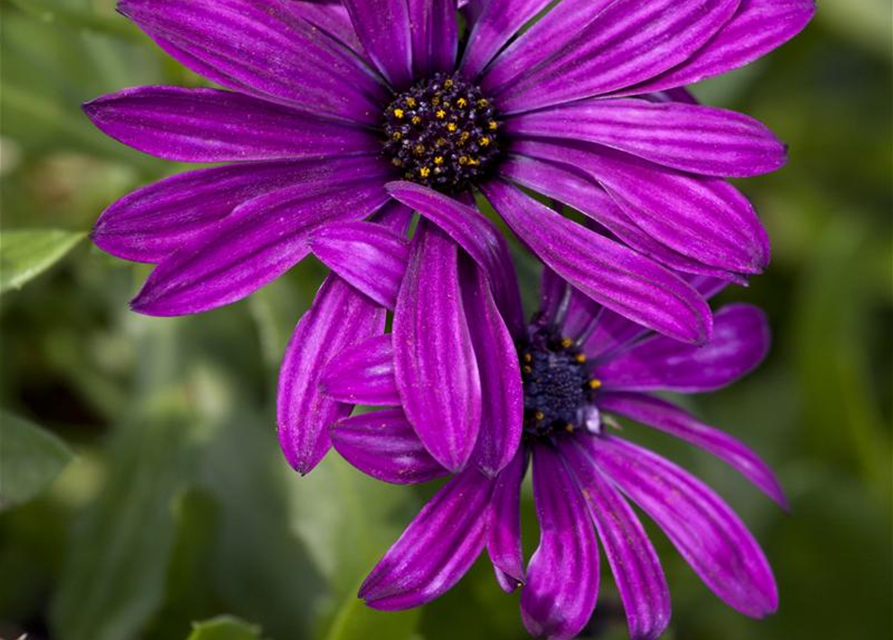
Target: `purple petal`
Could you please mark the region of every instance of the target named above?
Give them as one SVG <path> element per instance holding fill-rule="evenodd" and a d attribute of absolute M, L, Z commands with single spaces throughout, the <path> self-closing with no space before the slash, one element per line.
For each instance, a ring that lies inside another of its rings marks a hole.
<path fill-rule="evenodd" d="M 788 509 L 783 491 L 775 475 L 765 462 L 738 439 L 698 421 L 695 417 L 675 405 L 658 398 L 638 393 L 607 392 L 599 395 L 598 404 L 602 411 L 616 413 L 684 440 L 714 455 L 737 470 L 783 508 Z"/>
<path fill-rule="evenodd" d="M 163 260 L 149 278 L 141 292 L 132 304 L 133 310 L 149 315 L 167 316 L 197 313 L 237 301 L 278 277 L 306 256 L 309 251 L 307 239 L 317 227 L 333 220 L 357 220 L 369 216 L 388 200 L 380 178 L 375 177 L 384 164 L 375 159 L 351 164 L 330 164 L 303 183 L 261 196 L 243 204 L 233 213 Z M 361 175 L 367 182 L 356 182 Z"/>
<path fill-rule="evenodd" d="M 461 264 L 463 303 L 479 371 L 482 397 L 487 399 L 482 404 L 481 423 L 475 454 L 475 462 L 483 473 L 492 477 L 509 464 L 516 453 L 521 442 L 523 415 L 523 392 L 519 361 L 514 341 L 497 309 L 486 277 L 481 269 L 468 259 Z"/>
<path fill-rule="evenodd" d="M 557 274 L 547 265 L 543 264 L 540 289 L 540 311 L 543 315 L 545 321 L 556 324 L 560 324 L 560 318 L 563 314 L 562 310 L 567 304 L 566 300 L 570 293 L 566 281 Z"/>
<path fill-rule="evenodd" d="M 592 374 L 602 381 L 605 389 L 640 391 L 662 390 L 689 393 L 712 391 L 726 386 L 755 369 L 768 353 L 770 342 L 770 334 L 765 314 L 755 306 L 743 304 L 732 304 L 715 313 L 713 338 L 703 346 L 686 345 L 660 336 L 648 338 L 610 360 L 598 364 Z"/>
<path fill-rule="evenodd" d="M 376 153 L 381 147 L 373 135 L 359 129 L 307 117 L 287 108 L 242 94 L 214 89 L 151 86 L 129 89 L 101 97 L 84 105 L 85 112 L 99 129 L 116 140 L 151 155 L 167 159 L 188 162 L 220 162 L 311 158 L 321 162 L 330 157 Z"/>
<path fill-rule="evenodd" d="M 655 163 L 688 172 L 714 176 L 747 177 L 775 171 L 786 162 L 786 148 L 769 129 L 754 119 L 732 111 L 709 107 L 671 102 L 657 103 L 639 99 L 586 100 L 585 101 L 510 118 L 504 129 L 508 134 L 594 142 L 635 155 Z"/>
<path fill-rule="evenodd" d="M 324 395 L 319 388 L 318 382 L 324 366 L 334 355 L 354 343 L 384 331 L 385 311 L 335 276 L 326 279 L 309 310 L 298 323 L 285 354 L 280 372 L 277 405 L 280 444 L 284 454 L 293 468 L 304 474 L 312 470 L 324 456 L 330 445 L 328 427 L 336 421 L 350 414 L 351 406 L 338 403 Z"/>
<path fill-rule="evenodd" d="M 355 29 L 370 59 L 395 89 L 406 90 L 412 83 L 412 50 L 413 38 L 411 33 L 409 7 L 406 0 L 343 0 Z"/>
<path fill-rule="evenodd" d="M 380 120 L 381 106 L 388 92 L 343 44 L 309 22 L 299 18 L 279 0 L 120 0 L 119 10 L 134 21 L 168 53 L 190 69 L 221 85 L 273 101 L 283 103 L 305 112 L 374 125 Z"/>
<path fill-rule="evenodd" d="M 580 168 L 601 184 L 630 219 L 643 230 L 668 248 L 707 265 L 728 271 L 744 274 L 758 273 L 768 264 L 770 251 L 767 234 L 753 208 L 740 192 L 723 180 L 699 177 L 678 172 L 605 147 L 588 144 L 555 144 L 531 140 L 517 143 L 513 148 L 517 153 Z"/>
<path fill-rule="evenodd" d="M 653 640 L 661 635 L 669 623 L 671 612 L 670 592 L 658 556 L 637 516 L 626 500 L 602 474 L 584 448 L 573 441 L 560 449 L 580 487 L 612 570 L 624 607 L 632 640 Z M 587 433 L 578 438 L 592 438 Z"/>
<path fill-rule="evenodd" d="M 496 574 L 497 580 L 504 591 L 510 594 L 525 582 L 521 533 L 520 504 L 521 485 L 528 465 L 528 454 L 525 447 L 519 447 L 510 463 L 500 474 L 495 486 L 489 509 L 487 536 L 487 550 Z"/>
<path fill-rule="evenodd" d="M 646 512 L 658 524 L 699 576 L 714 593 L 732 607 L 749 616 L 760 618 L 775 611 L 778 603 L 777 587 L 770 567 L 760 547 L 734 512 L 707 486 L 677 466 L 650 452 L 615 437 L 588 438 L 587 450 L 589 454 L 614 483 Z"/>
<path fill-rule="evenodd" d="M 328 362 L 320 382 L 325 393 L 339 402 L 372 406 L 395 406 L 401 404 L 394 371 L 394 354 L 391 334 L 386 334 L 370 338 L 340 352 Z"/>
<path fill-rule="evenodd" d="M 473 78 L 477 77 L 502 48 L 519 30 L 526 23 L 533 18 L 547 6 L 551 0 L 490 0 L 475 21 L 470 31 L 464 57 L 459 69 L 466 77 Z"/>
<path fill-rule="evenodd" d="M 454 586 L 469 569 L 484 547 L 487 507 L 493 488 L 493 481 L 485 477 L 472 467 L 452 479 L 431 499 L 365 580 L 358 594 L 372 608 L 384 610 L 400 610 L 419 606 L 437 598 Z"/>
<path fill-rule="evenodd" d="M 576 37 L 565 46 L 551 55 L 550 59 L 522 76 L 517 83 L 503 87 L 491 94 L 503 114 L 522 112 L 604 94 L 641 83 L 683 62 L 704 45 L 735 13 L 740 0 L 652 0 L 644 4 L 638 0 L 617 0 L 606 8 L 589 24 L 578 31 Z"/>
<path fill-rule="evenodd" d="M 393 340 L 397 386 L 407 415 L 429 452 L 445 467 L 455 472 L 463 469 L 474 449 L 479 430 L 481 417 L 481 384 L 469 328 L 465 317 L 459 280 L 456 244 L 429 222 L 422 222 L 414 237 L 409 267 L 401 287 L 393 323 Z"/>
<path fill-rule="evenodd" d="M 499 309 L 513 335 L 518 336 L 523 329 L 524 321 L 515 269 L 504 237 L 497 227 L 475 208 L 461 203 L 450 197 L 423 186 L 408 182 L 392 182 L 387 185 L 388 190 L 394 198 L 416 211 L 439 226 L 473 258 L 487 274 Z"/>
<path fill-rule="evenodd" d="M 703 47 L 682 64 L 623 93 L 645 93 L 692 84 L 709 77 L 716 76 L 746 65 L 782 45 L 802 31 L 815 14 L 816 6 L 814 0 L 741 0 L 737 13 L 707 45 Z"/>
<path fill-rule="evenodd" d="M 457 22 L 456 15 L 458 10 L 456 0 L 408 0 L 412 40 L 412 55 L 415 77 L 423 78 L 438 72 L 452 72 L 455 66 L 458 44 Z"/>
<path fill-rule="evenodd" d="M 337 452 L 359 470 L 381 481 L 397 484 L 413 484 L 426 482 L 445 475 L 447 471 L 429 455 L 401 409 L 385 409 L 351 417 L 339 421 L 330 432 L 332 443 Z"/>
<path fill-rule="evenodd" d="M 487 197 L 517 235 L 552 269 L 575 287 L 594 300 L 641 324 L 674 338 L 688 342 L 703 342 L 709 337 L 711 330 L 710 310 L 697 292 L 675 275 L 650 260 L 563 217 L 507 183 L 493 180 L 481 186 Z"/>
<path fill-rule="evenodd" d="M 306 161 L 263 163 L 218 167 L 193 171 L 171 177 L 133 192 L 110 206 L 97 221 L 92 234 L 93 241 L 103 250 L 122 259 L 153 263 L 159 262 L 177 249 L 189 243 L 243 203 L 256 197 L 304 181 L 314 164 Z"/>
<path fill-rule="evenodd" d="M 328 225 L 317 230 L 310 239 L 310 249 L 318 259 L 360 291 L 390 310 L 394 309 L 400 285 L 406 269 L 409 255 L 408 242 L 405 237 L 373 222 L 354 222 Z"/>
<path fill-rule="evenodd" d="M 599 583 L 599 562 L 598 545 L 591 519 L 586 511 L 585 501 L 557 452 L 549 444 L 537 444 L 534 451 L 534 497 L 540 528 L 540 544 L 531 559 L 528 569 L 528 580 L 521 594 L 521 613 L 524 624 L 531 635 L 556 640 L 567 640 L 579 634 L 592 615 L 596 605 Z"/>
<path fill-rule="evenodd" d="M 350 20 L 348 12 L 341 4 L 340 0 L 325 1 L 319 2 L 312 0 L 289 0 L 282 5 L 296 17 L 310 22 L 358 53 L 363 54 L 362 46 Z"/>

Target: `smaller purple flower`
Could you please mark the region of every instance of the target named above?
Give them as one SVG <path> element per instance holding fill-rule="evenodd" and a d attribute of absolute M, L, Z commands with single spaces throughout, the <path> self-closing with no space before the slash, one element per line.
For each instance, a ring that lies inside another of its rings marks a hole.
<path fill-rule="evenodd" d="M 722 459 L 784 508 L 786 500 L 773 473 L 762 460 L 738 440 L 706 424 L 652 392 L 700 393 L 722 388 L 754 369 L 768 353 L 769 335 L 764 314 L 752 305 L 734 304 L 718 310 L 712 341 L 698 348 L 653 333 L 596 304 L 547 269 L 544 276 L 541 311 L 528 326 L 507 337 L 494 329 L 497 312 L 486 282 L 472 264 L 459 259 L 465 331 L 472 347 L 467 366 L 483 395 L 481 429 L 474 446 L 473 464 L 450 479 L 424 508 L 365 580 L 359 595 L 376 609 L 397 610 L 424 605 L 454 587 L 486 547 L 500 585 L 507 593 L 521 587 L 521 615 L 530 634 L 558 640 L 577 636 L 592 616 L 598 596 L 600 546 L 604 551 L 622 599 L 632 639 L 656 638 L 665 630 L 670 618 L 670 593 L 657 555 L 631 504 L 635 504 L 657 523 L 704 582 L 720 598 L 743 614 L 760 618 L 777 609 L 777 590 L 772 571 L 759 545 L 730 507 L 702 482 L 664 458 L 616 436 L 614 415 L 628 418 L 684 440 Z M 431 444 L 440 424 L 419 424 L 417 406 L 429 403 L 453 381 L 426 379 L 407 386 L 396 335 L 381 335 L 332 356 L 320 378 L 325 391 L 337 401 L 389 407 L 338 421 L 330 432 L 336 450 L 360 470 L 383 481 L 408 485 L 448 475 Z M 530 464 L 541 540 L 525 571 L 520 534 L 520 493 L 522 481 Z M 399 293 L 439 299 L 439 293 L 415 288 L 412 257 Z M 708 298 L 725 286 L 715 279 L 699 276 L 690 283 Z M 448 332 L 438 344 L 424 345 L 429 358 L 440 350 L 451 354 Z M 438 261 L 427 260 L 426 269 L 437 269 Z M 454 332 L 452 344 L 466 339 Z"/>

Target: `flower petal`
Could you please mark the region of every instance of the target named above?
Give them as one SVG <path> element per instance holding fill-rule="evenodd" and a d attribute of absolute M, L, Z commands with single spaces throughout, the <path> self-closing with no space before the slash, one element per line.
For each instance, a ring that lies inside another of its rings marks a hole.
<path fill-rule="evenodd" d="M 489 508 L 487 536 L 487 550 L 501 588 L 509 594 L 525 583 L 525 576 L 521 535 L 520 506 L 521 485 L 528 465 L 528 453 L 525 447 L 519 447 L 510 463 L 500 474 L 497 480 Z"/>
<path fill-rule="evenodd" d="M 606 392 L 599 395 L 598 404 L 602 411 L 615 413 L 682 439 L 714 455 L 734 468 L 783 508 L 787 509 L 787 502 L 782 489 L 774 473 L 762 459 L 738 439 L 699 421 L 693 416 L 676 405 L 655 397 L 638 393 Z"/>
<path fill-rule="evenodd" d="M 448 474 L 447 470 L 438 464 L 428 453 L 401 409 L 394 408 L 371 412 L 340 420 L 331 431 L 332 444 L 339 454 L 359 470 L 381 481 L 397 484 L 413 484 L 426 482 Z"/>
<path fill-rule="evenodd" d="M 578 635 L 593 614 L 597 599 L 599 583 L 599 560 L 598 545 L 591 519 L 587 513 L 584 499 L 564 463 L 550 444 L 535 444 L 533 478 L 535 503 L 540 527 L 540 542 L 528 566 L 528 580 L 521 593 L 521 613 L 524 624 L 531 635 L 556 640 L 568 640 Z"/>
<path fill-rule="evenodd" d="M 561 216 L 509 184 L 495 180 L 482 185 L 483 192 L 517 235 L 554 271 L 592 299 L 641 324 L 679 340 L 687 342 L 703 342 L 709 337 L 711 329 L 710 310 L 697 292 L 675 275 L 646 258 Z"/>
<path fill-rule="evenodd" d="M 777 589 L 771 569 L 760 547 L 738 517 L 710 488 L 677 466 L 649 451 L 613 437 L 589 438 L 588 453 L 617 486 L 654 519 L 703 581 L 716 595 L 738 611 L 753 617 L 763 617 L 777 610 L 778 598 Z"/>
<path fill-rule="evenodd" d="M 350 414 L 352 406 L 339 403 L 325 396 L 319 388 L 318 382 L 324 366 L 332 357 L 348 346 L 384 331 L 385 311 L 335 276 L 328 276 L 310 308 L 297 325 L 284 357 L 280 371 L 277 406 L 280 446 L 291 466 L 304 475 L 312 470 L 324 456 L 330 445 L 328 427 L 337 420 Z"/>
<path fill-rule="evenodd" d="M 391 334 L 385 334 L 357 343 L 352 347 L 342 351 L 329 361 L 321 377 L 321 384 L 326 394 L 339 402 L 372 406 L 396 406 L 401 404 L 394 371 L 394 354 Z"/>
<path fill-rule="evenodd" d="M 179 62 L 215 83 L 276 102 L 280 102 L 307 113 L 375 125 L 380 119 L 380 106 L 387 97 L 386 88 L 339 42 L 309 22 L 297 17 L 279 0 L 120 0 L 118 8 Z"/>
<path fill-rule="evenodd" d="M 167 159 L 188 162 L 222 162 L 312 158 L 318 160 L 340 156 L 378 153 L 380 145 L 373 135 L 356 128 L 304 116 L 288 108 L 238 93 L 213 89 L 151 86 L 124 90 L 86 103 L 83 108 L 94 124 L 110 137 L 148 154 Z"/>
<path fill-rule="evenodd" d="M 412 84 L 413 76 L 412 50 L 413 38 L 411 32 L 409 8 L 406 0 L 343 0 L 355 29 L 370 59 L 396 90 L 405 90 Z"/>
<path fill-rule="evenodd" d="M 756 368 L 769 351 L 770 334 L 765 314 L 757 307 L 744 304 L 731 304 L 718 311 L 714 316 L 714 332 L 711 340 L 702 347 L 687 345 L 659 336 L 649 338 L 594 368 L 593 375 L 602 381 L 604 389 L 638 391 L 664 390 L 686 393 L 695 393 L 716 390 L 733 382 Z"/>
<path fill-rule="evenodd" d="M 483 9 L 471 28 L 464 56 L 459 70 L 468 78 L 476 78 L 514 35 L 549 4 L 551 0 L 490 0 Z"/>
<path fill-rule="evenodd" d="M 339 0 L 326 1 L 304 0 L 289 0 L 284 5 L 285 9 L 289 10 L 294 16 L 307 21 L 325 31 L 348 47 L 359 53 L 363 52 L 362 46 L 350 20 L 349 14 Z"/>
<path fill-rule="evenodd" d="M 510 118 L 503 130 L 509 134 L 593 142 L 635 155 L 655 163 L 688 172 L 714 176 L 745 177 L 771 172 L 781 167 L 786 162 L 786 148 L 767 127 L 750 117 L 728 110 L 674 102 L 658 103 L 640 99 L 585 100 L 584 101 Z"/>
<path fill-rule="evenodd" d="M 456 17 L 458 9 L 456 0 L 408 0 L 412 40 L 412 56 L 415 78 L 424 78 L 438 72 L 452 72 L 455 66 L 458 44 L 458 25 Z"/>
<path fill-rule="evenodd" d="M 406 414 L 430 453 L 445 467 L 455 472 L 463 469 L 474 449 L 480 426 L 482 406 L 480 377 L 464 309 L 459 280 L 456 244 L 430 222 L 422 222 L 414 237 L 409 267 L 401 287 L 393 323 L 393 342 L 397 385 Z"/>
<path fill-rule="evenodd" d="M 419 606 L 437 598 L 454 586 L 469 569 L 484 547 L 487 509 L 494 483 L 472 467 L 448 482 L 421 511 L 366 579 L 358 594 L 372 608 L 384 610 L 400 610 Z"/>
<path fill-rule="evenodd" d="M 670 592 L 657 554 L 637 516 L 626 500 L 602 474 L 584 448 L 575 442 L 569 442 L 559 450 L 567 462 L 581 490 L 613 573 L 625 608 L 631 640 L 653 640 L 660 636 L 669 624 L 671 612 Z M 574 440 L 592 438 L 587 433 Z"/>
<path fill-rule="evenodd" d="M 237 301 L 278 277 L 306 256 L 309 251 L 307 240 L 316 227 L 333 220 L 358 220 L 371 215 L 388 200 L 380 178 L 374 177 L 383 163 L 367 161 L 351 165 L 329 163 L 314 176 L 303 183 L 264 195 L 243 204 L 233 213 L 163 260 L 151 275 L 132 306 L 135 311 L 149 315 L 167 316 L 197 313 Z M 356 182 L 361 176 L 366 182 Z"/>

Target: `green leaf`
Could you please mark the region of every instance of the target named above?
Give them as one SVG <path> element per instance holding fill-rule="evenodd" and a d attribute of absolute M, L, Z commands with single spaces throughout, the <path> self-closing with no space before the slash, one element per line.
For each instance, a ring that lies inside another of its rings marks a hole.
<path fill-rule="evenodd" d="M 421 617 L 421 609 L 396 612 L 377 611 L 369 607 L 352 593 L 348 596 L 325 635 L 325 640 L 409 640 L 414 637 Z"/>
<path fill-rule="evenodd" d="M 0 410 L 0 509 L 25 502 L 33 498 L 50 485 L 72 459 L 72 453 L 64 443 L 54 435 L 31 423 Z"/>
<path fill-rule="evenodd" d="M 193 624 L 193 630 L 187 640 L 259 640 L 261 631 L 259 627 L 230 616 L 221 616 L 211 620 Z"/>
<path fill-rule="evenodd" d="M 19 289 L 26 283 L 46 270 L 61 259 L 85 237 L 85 233 L 60 230 L 8 230 L 0 232 L 0 295 L 11 289 Z"/>

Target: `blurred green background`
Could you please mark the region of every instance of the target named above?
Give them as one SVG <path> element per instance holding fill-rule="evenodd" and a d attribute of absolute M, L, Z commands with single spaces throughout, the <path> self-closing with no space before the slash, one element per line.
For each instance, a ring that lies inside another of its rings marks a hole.
<path fill-rule="evenodd" d="M 289 333 L 322 279 L 323 270 L 309 261 L 246 301 L 199 317 L 149 320 L 126 307 L 148 270 L 105 256 L 82 236 L 105 206 L 128 191 L 185 167 L 151 159 L 106 139 L 80 114 L 79 103 L 104 93 L 145 83 L 194 84 L 199 81 L 163 55 L 104 0 L 2 0 L 2 227 L 0 407 L 0 638 L 77 640 L 420 639 L 524 639 L 515 597 L 502 595 L 483 562 L 453 592 L 421 611 L 385 615 L 364 609 L 353 597 L 362 578 L 432 490 L 397 488 L 369 481 L 332 455 L 306 479 L 293 474 L 277 451 L 273 410 L 276 370 Z M 893 328 L 891 8 L 888 0 L 824 0 L 816 20 L 798 40 L 749 68 L 695 89 L 710 104 L 743 110 L 769 124 L 792 148 L 789 166 L 773 175 L 743 182 L 774 239 L 774 261 L 767 274 L 723 297 L 756 302 L 769 311 L 776 345 L 764 367 L 739 385 L 691 403 L 701 416 L 748 442 L 776 468 L 793 504 L 791 514 L 782 513 L 734 473 L 698 452 L 630 425 L 629 437 L 649 443 L 709 481 L 738 509 L 767 550 L 781 587 L 781 611 L 766 621 L 751 621 L 726 608 L 704 588 L 660 534 L 655 534 L 673 590 L 674 622 L 666 637 L 681 640 L 882 639 L 891 638 L 891 408 Z M 589 637 L 612 640 L 626 637 L 616 592 L 607 578 Z M 533 264 L 521 267 L 534 288 Z M 536 544 L 532 527 L 525 543 Z"/>

